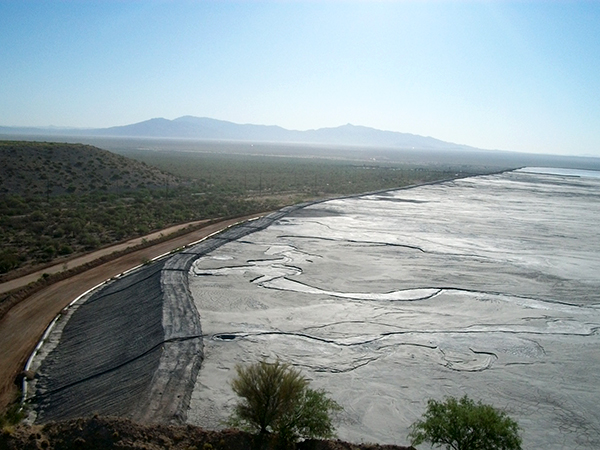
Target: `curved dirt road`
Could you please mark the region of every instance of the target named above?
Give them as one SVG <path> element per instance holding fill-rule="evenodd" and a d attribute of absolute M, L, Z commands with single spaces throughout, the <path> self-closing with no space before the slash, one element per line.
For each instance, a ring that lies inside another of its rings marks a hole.
<path fill-rule="evenodd" d="M 67 260 L 19 277 L 0 283 L 0 294 L 25 286 L 30 283 L 37 281 L 44 273 L 51 274 L 57 273 L 65 270 L 65 267 L 69 269 L 85 264 L 115 252 L 121 251 L 141 244 L 145 241 L 151 241 L 159 238 L 164 235 L 167 236 L 183 229 L 189 226 L 193 226 L 208 222 L 210 220 L 201 220 L 173 226 L 150 234 L 145 236 L 138 237 L 124 242 L 107 247 L 73 258 Z"/>
<path fill-rule="evenodd" d="M 239 218 L 225 220 L 189 233 L 125 255 L 67 279 L 55 283 L 32 295 L 13 307 L 0 322 L 0 412 L 17 396 L 18 388 L 14 381 L 23 368 L 28 358 L 48 325 L 60 311 L 78 296 L 102 282 L 140 264 L 144 261 L 169 252 L 173 249 L 184 246 L 199 240 L 239 222 L 259 217 L 265 214 L 255 214 Z"/>

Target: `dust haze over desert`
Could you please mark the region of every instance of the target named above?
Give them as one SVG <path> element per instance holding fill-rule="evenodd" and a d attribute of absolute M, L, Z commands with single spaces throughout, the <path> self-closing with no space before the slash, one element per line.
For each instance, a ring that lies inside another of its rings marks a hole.
<path fill-rule="evenodd" d="M 39 0 L 25 3 L 6 0 L 0 2 L 0 46 L 5 64 L 0 67 L 0 127 L 45 128 L 54 134 L 62 129 L 115 129 L 153 119 L 150 135 L 157 136 L 168 121 L 185 122 L 185 117 L 210 118 L 243 125 L 258 125 L 305 132 L 351 125 L 416 135 L 472 147 L 541 154 L 600 156 L 600 139 L 597 125 L 600 121 L 598 64 L 600 60 L 599 7 L 596 2 L 511 2 L 463 1 L 425 2 L 417 1 L 377 2 L 364 1 L 280 2 L 177 1 L 169 2 L 47 2 Z"/>

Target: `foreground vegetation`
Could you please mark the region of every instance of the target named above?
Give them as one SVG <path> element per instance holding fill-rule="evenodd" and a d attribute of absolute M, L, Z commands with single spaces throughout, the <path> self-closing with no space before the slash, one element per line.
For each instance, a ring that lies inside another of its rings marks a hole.
<path fill-rule="evenodd" d="M 327 396 L 325 391 L 310 389 L 308 380 L 297 370 L 282 362 L 269 363 L 264 360 L 258 363 L 236 367 L 237 375 L 232 384 L 233 390 L 240 398 L 233 411 L 229 424 L 235 427 L 240 427 L 257 435 L 255 442 L 262 448 L 292 449 L 300 439 L 312 439 L 333 438 L 335 429 L 333 423 L 334 415 L 342 410 L 341 406 Z M 521 450 L 520 426 L 505 413 L 490 405 L 476 403 L 465 395 L 459 399 L 450 397 L 441 402 L 433 399 L 428 400 L 426 410 L 422 418 L 411 425 L 408 437 L 413 445 L 428 443 L 435 447 L 444 447 L 448 450 Z"/>
<path fill-rule="evenodd" d="M 0 275 L 21 267 L 39 265 L 138 236 L 175 224 L 215 217 L 228 217 L 275 209 L 286 205 L 317 198 L 354 194 L 480 173 L 482 167 L 456 166 L 421 166 L 413 164 L 369 162 L 339 159 L 286 157 L 240 154 L 129 150 L 129 158 L 85 145 L 38 142 L 0 141 L 0 235 L 3 245 L 0 255 Z"/>
<path fill-rule="evenodd" d="M 451 397 L 442 402 L 431 399 L 427 404 L 427 409 L 422 418 L 413 424 L 409 435 L 412 445 L 416 445 L 427 442 L 436 447 L 444 447 L 448 450 L 521 450 L 520 426 L 505 413 L 489 405 L 485 405 L 480 402 L 476 403 L 465 395 L 460 399 Z"/>
<path fill-rule="evenodd" d="M 449 397 L 442 402 L 429 399 L 425 414 L 410 427 L 409 438 L 413 447 L 373 444 L 356 444 L 329 440 L 334 435 L 333 416 L 343 409 L 323 391 L 310 389 L 308 381 L 300 372 L 281 362 L 269 363 L 262 361 L 255 364 L 237 367 L 237 376 L 232 383 L 233 390 L 240 398 L 233 411 L 229 425 L 234 428 L 221 431 L 208 431 L 194 426 L 142 425 L 120 418 L 91 417 L 30 426 L 18 424 L 24 415 L 16 406 L 0 418 L 0 450 L 44 449 L 67 450 L 85 448 L 100 450 L 118 448 L 123 449 L 158 448 L 197 450 L 416 450 L 414 446 L 425 442 L 434 447 L 449 450 L 521 450 L 520 426 L 503 412 L 490 405 L 475 402 L 466 396 L 459 399 Z"/>
<path fill-rule="evenodd" d="M 272 363 L 263 361 L 247 366 L 236 366 L 237 376 L 232 383 L 233 390 L 241 399 L 235 406 L 229 424 L 257 434 L 262 447 L 272 445 L 281 449 L 292 448 L 299 439 L 333 438 L 334 434 L 333 414 L 343 409 L 333 400 L 328 398 L 325 391 L 310 389 L 308 380 L 297 370 L 279 361 Z"/>
<path fill-rule="evenodd" d="M 238 430 L 211 431 L 189 425 L 162 425 L 139 424 L 123 418 L 92 417 L 47 424 L 40 426 L 26 426 L 22 425 L 6 429 L 0 431 L 0 450 L 37 450 L 41 449 L 66 450 L 84 449 L 103 450 L 122 449 L 120 450 L 137 449 L 160 450 L 164 449 L 177 450 L 253 450 L 257 449 L 254 435 Z M 371 444 L 356 444 L 333 440 L 308 440 L 297 444 L 297 450 L 409 450 L 409 447 Z"/>

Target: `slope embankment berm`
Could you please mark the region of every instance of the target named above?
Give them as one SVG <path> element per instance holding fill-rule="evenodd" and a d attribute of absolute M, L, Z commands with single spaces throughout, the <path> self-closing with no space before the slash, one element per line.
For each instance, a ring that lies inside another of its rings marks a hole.
<path fill-rule="evenodd" d="M 14 400 L 18 390 L 15 380 L 50 322 L 77 297 L 106 280 L 112 278 L 145 261 L 200 240 L 240 221 L 258 217 L 263 214 L 212 222 L 184 234 L 177 233 L 174 238 L 165 240 L 127 252 L 84 271 L 80 272 L 39 289 L 16 304 L 0 319 L 0 411 L 2 411 L 10 401 Z M 15 280 L 10 283 L 13 288 L 19 281 Z M 139 244 L 136 242 L 128 242 L 128 246 Z M 75 262 L 71 261 L 68 267 L 74 267 Z M 112 252 L 114 248 L 104 250 Z M 164 230 L 165 236 L 169 230 Z M 117 247 L 117 251 L 123 250 Z"/>
<path fill-rule="evenodd" d="M 36 373 L 34 381 L 28 385 L 28 401 L 32 403 L 38 423 L 86 416 L 96 412 L 101 415 L 127 417 L 149 423 L 182 422 L 185 418 L 190 396 L 203 358 L 203 343 L 201 325 L 188 286 L 188 272 L 194 260 L 224 244 L 265 228 L 291 211 L 305 206 L 298 205 L 286 208 L 253 221 L 244 222 L 170 256 L 140 267 L 126 276 L 115 279 L 86 296 L 74 306 L 66 325 L 57 325 L 53 336 L 48 337 L 49 351 L 41 351 L 38 360 L 31 367 Z"/>

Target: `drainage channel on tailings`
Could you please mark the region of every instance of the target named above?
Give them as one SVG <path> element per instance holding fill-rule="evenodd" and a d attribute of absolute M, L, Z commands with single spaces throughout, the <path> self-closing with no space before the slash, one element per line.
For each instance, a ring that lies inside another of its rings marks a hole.
<path fill-rule="evenodd" d="M 231 341 L 236 339 L 241 336 L 234 334 L 215 334 L 217 335 L 213 335 L 212 338 L 213 340 L 224 341 Z"/>

